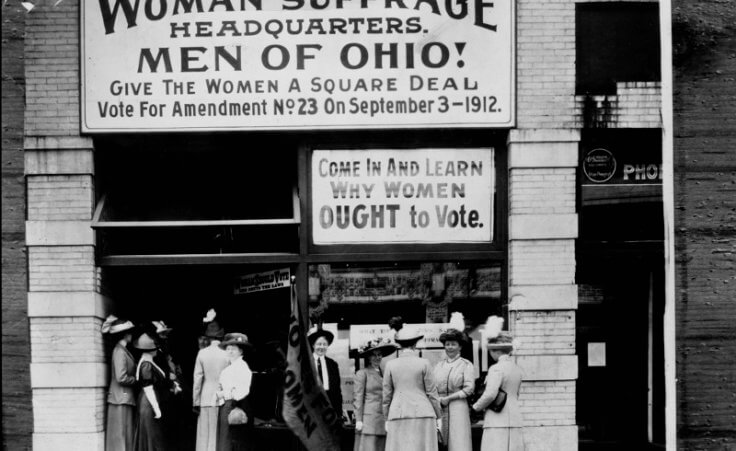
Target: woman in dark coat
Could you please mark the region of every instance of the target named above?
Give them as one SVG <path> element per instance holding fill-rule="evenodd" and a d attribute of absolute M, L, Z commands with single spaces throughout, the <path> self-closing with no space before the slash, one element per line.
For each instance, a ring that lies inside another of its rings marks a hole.
<path fill-rule="evenodd" d="M 136 371 L 136 378 L 138 383 L 142 388 L 138 397 L 138 427 L 136 435 L 136 451 L 165 451 L 169 449 L 165 435 L 162 418 L 172 413 L 164 411 L 165 400 L 170 389 L 170 384 L 166 376 L 166 372 L 153 361 L 157 351 L 157 347 L 154 341 L 148 334 L 144 333 L 134 341 L 133 346 L 142 352 Z"/>
<path fill-rule="evenodd" d="M 132 341 L 134 326 L 130 321 L 121 320 L 110 314 L 102 327 L 102 332 L 110 337 L 115 343 L 112 353 L 110 369 L 110 383 L 107 398 L 107 414 L 105 444 L 106 451 L 134 451 L 135 439 L 135 412 L 136 408 L 135 389 L 136 380 L 135 375 L 136 366 L 134 358 L 126 346 Z"/>
<path fill-rule="evenodd" d="M 326 356 L 327 350 L 334 340 L 334 335 L 329 331 L 325 330 L 320 327 L 310 329 L 308 336 L 308 340 L 313 350 L 313 357 L 315 361 L 316 372 L 319 380 L 326 392 L 332 406 L 339 418 L 344 418 L 343 413 L 341 383 L 339 368 L 337 362 Z"/>

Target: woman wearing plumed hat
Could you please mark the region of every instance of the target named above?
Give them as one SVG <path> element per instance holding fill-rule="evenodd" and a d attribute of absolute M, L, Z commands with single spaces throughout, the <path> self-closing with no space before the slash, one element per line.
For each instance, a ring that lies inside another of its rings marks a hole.
<path fill-rule="evenodd" d="M 356 372 L 354 380 L 354 392 L 355 432 L 354 451 L 383 451 L 385 448 L 386 434 L 382 403 L 382 385 L 383 373 L 381 367 L 381 361 L 384 357 L 396 352 L 397 346 L 389 339 L 378 337 L 361 346 L 358 350 L 358 354 L 365 359 L 365 367 Z"/>
<path fill-rule="evenodd" d="M 158 351 L 153 338 L 148 333 L 142 333 L 133 343 L 133 347 L 142 353 L 136 369 L 136 379 L 142 389 L 138 397 L 138 426 L 136 434 L 136 451 L 164 451 L 169 449 L 168 442 L 165 436 L 163 418 L 172 413 L 164 410 L 165 399 L 169 390 L 170 384 L 163 369 L 153 361 Z"/>
<path fill-rule="evenodd" d="M 442 427 L 440 437 L 441 443 L 450 451 L 470 451 L 472 447 L 470 414 L 466 398 L 473 394 L 475 386 L 474 367 L 472 362 L 460 356 L 461 348 L 469 344 L 468 336 L 464 332 L 465 325 L 461 314 L 454 311 L 450 323 L 450 328 L 439 336 L 444 347 L 446 356 L 435 365 L 433 375 L 442 409 Z"/>
<path fill-rule="evenodd" d="M 441 409 L 429 361 L 418 356 L 416 352 L 416 344 L 423 336 L 404 326 L 401 318 L 393 318 L 390 324 L 396 331 L 395 341 L 400 347 L 397 357 L 386 364 L 383 380 L 383 412 L 386 419 L 386 451 L 436 451 L 438 447 L 437 429 L 441 426 Z"/>
<path fill-rule="evenodd" d="M 102 333 L 109 337 L 115 343 L 112 353 L 110 371 L 110 383 L 107 398 L 107 412 L 105 446 L 106 451 L 134 451 L 135 437 L 135 412 L 136 408 L 135 391 L 135 373 L 136 367 L 134 358 L 127 347 L 132 340 L 135 327 L 132 322 L 110 315 L 102 325 Z"/>
<path fill-rule="evenodd" d="M 481 451 L 524 451 L 523 430 L 523 422 L 518 399 L 522 376 L 522 371 L 510 358 L 510 354 L 514 348 L 512 335 L 505 331 L 501 331 L 504 319 L 493 315 L 487 321 L 484 332 L 487 343 L 487 347 L 491 356 L 497 363 L 490 367 L 486 379 L 484 392 L 472 408 L 479 412 L 485 410 Z M 501 389 L 506 393 L 506 403 L 500 411 L 496 412 L 488 408 L 498 395 Z"/>
<path fill-rule="evenodd" d="M 342 402 L 341 381 L 338 363 L 325 355 L 334 338 L 334 334 L 327 330 L 323 329 L 320 325 L 309 330 L 308 334 L 308 340 L 312 348 L 318 379 L 325 390 L 329 400 L 338 417 L 342 418 Z"/>
<path fill-rule="evenodd" d="M 219 389 L 216 396 L 220 405 L 218 423 L 217 451 L 231 451 L 252 450 L 254 445 L 252 435 L 253 425 L 253 415 L 247 399 L 250 392 L 252 380 L 252 372 L 249 366 L 243 358 L 245 353 L 249 351 L 251 345 L 246 335 L 242 333 L 228 333 L 219 345 L 220 348 L 225 350 L 229 363 L 221 372 L 219 378 Z M 242 409 L 247 417 L 246 424 L 232 425 L 228 424 L 228 418 L 232 410 L 237 407 Z"/>
<path fill-rule="evenodd" d="M 206 327 L 204 333 L 209 342 L 208 346 L 199 351 L 195 360 L 192 390 L 194 411 L 198 414 L 195 451 L 216 451 L 216 443 L 218 427 L 218 405 L 216 396 L 219 386 L 219 378 L 222 371 L 230 364 L 226 352 L 218 346 L 224 336 L 224 330 L 215 319 L 217 313 L 211 308 L 203 320 Z"/>

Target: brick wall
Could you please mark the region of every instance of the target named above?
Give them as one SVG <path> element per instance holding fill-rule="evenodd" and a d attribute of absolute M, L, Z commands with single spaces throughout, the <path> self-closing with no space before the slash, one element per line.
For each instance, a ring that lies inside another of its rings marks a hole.
<path fill-rule="evenodd" d="M 29 328 L 26 303 L 27 278 L 24 236 L 25 204 L 25 187 L 23 175 L 23 132 L 25 83 L 23 51 L 24 47 L 26 11 L 19 2 L 8 1 L 2 5 L 2 183 L 2 370 L 3 377 L 2 392 L 2 440 L 4 449 L 21 451 L 31 449 L 32 415 L 29 366 L 30 357 Z"/>
<path fill-rule="evenodd" d="M 95 264 L 95 239 L 90 225 L 95 201 L 93 151 L 92 139 L 79 136 L 79 13 L 77 0 L 66 0 L 62 2 L 37 4 L 27 22 L 26 71 L 28 85 L 25 136 L 25 168 L 29 207 L 26 225 L 26 243 L 28 247 L 28 315 L 30 319 L 31 353 L 31 384 L 33 395 L 33 448 L 38 451 L 62 449 L 103 450 L 104 444 L 105 393 L 108 382 L 103 342 L 99 327 L 110 303 L 99 293 L 100 271 Z"/>
<path fill-rule="evenodd" d="M 65 0 L 61 2 L 36 2 L 32 14 L 28 14 L 27 27 L 31 32 L 27 36 L 25 53 L 27 82 L 25 131 L 27 136 L 76 136 L 79 132 L 79 14 L 78 0 Z"/>
<path fill-rule="evenodd" d="M 578 95 L 575 98 L 576 105 L 575 120 L 579 127 L 600 128 L 662 128 L 660 107 L 662 99 L 660 82 L 617 82 L 615 95 L 594 95 L 590 96 Z"/>
<path fill-rule="evenodd" d="M 542 129 L 571 128 L 575 127 L 572 117 L 574 113 L 575 69 L 575 2 L 567 0 L 520 0 L 517 5 L 517 127 L 528 129 Z"/>

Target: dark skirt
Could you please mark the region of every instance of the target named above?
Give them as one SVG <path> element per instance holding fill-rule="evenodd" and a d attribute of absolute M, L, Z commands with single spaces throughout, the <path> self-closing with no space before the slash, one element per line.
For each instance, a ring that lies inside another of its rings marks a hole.
<path fill-rule="evenodd" d="M 254 445 L 253 420 L 251 412 L 242 405 L 245 403 L 228 400 L 219 410 L 217 444 L 217 451 L 250 451 L 255 449 Z M 228 420 L 228 416 L 230 412 L 235 407 L 242 407 L 248 414 L 248 423 L 244 425 L 229 425 Z"/>
<path fill-rule="evenodd" d="M 136 433 L 136 451 L 167 451 L 168 447 L 165 439 L 163 418 L 158 419 L 154 418 L 154 411 L 143 390 L 141 390 L 138 400 L 139 411 L 138 426 Z M 164 410 L 162 416 L 168 414 Z"/>

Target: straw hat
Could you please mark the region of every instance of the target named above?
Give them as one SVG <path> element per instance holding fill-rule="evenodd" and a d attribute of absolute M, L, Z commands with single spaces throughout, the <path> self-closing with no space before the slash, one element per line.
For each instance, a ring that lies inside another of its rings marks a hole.
<path fill-rule="evenodd" d="M 314 346 L 314 344 L 318 338 L 323 337 L 327 340 L 329 346 L 331 345 L 334 339 L 334 334 L 331 332 L 324 329 L 320 326 L 316 326 L 312 328 L 308 331 L 308 340 L 311 346 Z"/>
<path fill-rule="evenodd" d="M 102 333 L 111 335 L 132 330 L 135 326 L 131 321 L 120 319 L 113 315 L 109 315 L 103 324 L 101 328 Z"/>
<path fill-rule="evenodd" d="M 375 351 L 379 351 L 383 358 L 395 352 L 398 348 L 396 344 L 392 341 L 388 339 L 384 338 L 375 338 L 370 340 L 362 346 L 358 348 L 358 352 L 359 356 L 365 357 L 370 355 Z"/>
<path fill-rule="evenodd" d="M 395 341 L 402 347 L 409 347 L 414 345 L 425 336 L 419 334 L 411 327 L 403 327 L 395 334 Z"/>
<path fill-rule="evenodd" d="M 240 347 L 244 351 L 251 346 L 247 336 L 242 333 L 229 333 L 225 335 L 225 336 L 223 341 L 219 344 L 220 349 L 225 349 L 229 345 L 235 345 Z"/>
<path fill-rule="evenodd" d="M 163 321 L 153 321 L 151 322 L 155 329 L 155 333 L 158 335 L 165 335 L 172 331 L 172 328 L 168 327 Z"/>
<path fill-rule="evenodd" d="M 158 349 L 154 341 L 147 333 L 142 333 L 137 339 L 133 341 L 133 347 L 139 350 L 144 351 L 152 351 Z"/>

